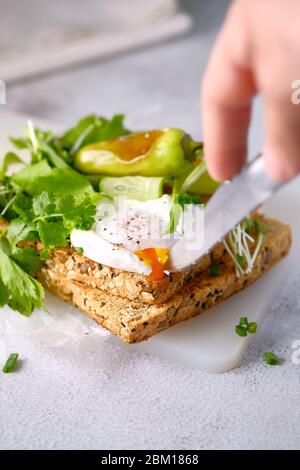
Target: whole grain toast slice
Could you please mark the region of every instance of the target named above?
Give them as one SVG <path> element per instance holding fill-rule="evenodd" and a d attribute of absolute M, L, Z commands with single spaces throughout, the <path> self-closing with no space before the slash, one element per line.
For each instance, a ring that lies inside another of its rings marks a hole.
<path fill-rule="evenodd" d="M 178 272 L 170 274 L 159 280 L 149 280 L 148 276 L 136 274 L 137 273 L 126 272 L 103 265 L 87 258 L 83 255 L 76 252 L 72 247 L 64 248 L 56 248 L 53 252 L 51 258 L 45 262 L 46 267 L 58 277 L 64 277 L 66 281 L 73 281 L 81 283 L 88 287 L 100 289 L 113 295 L 121 297 L 133 301 L 137 300 L 142 301 L 147 304 L 160 304 L 168 300 L 198 273 L 207 270 L 213 261 L 216 261 L 222 257 L 225 250 L 223 244 L 219 243 L 209 254 L 204 256 L 191 270 L 184 272 Z"/>
<path fill-rule="evenodd" d="M 217 261 L 223 256 L 225 249 L 222 243 L 219 243 L 211 252 L 203 257 L 191 270 L 184 272 L 179 272 L 170 274 L 159 280 L 149 280 L 148 276 L 141 275 L 134 273 L 126 272 L 106 266 L 89 259 L 75 250 L 71 246 L 64 248 L 56 248 L 52 251 L 50 259 L 44 261 L 44 267 L 56 277 L 64 278 L 66 282 L 75 281 L 83 284 L 88 287 L 100 289 L 113 295 L 134 301 L 138 300 L 148 304 L 160 304 L 168 300 L 196 275 L 197 273 L 205 271 L 210 266 L 213 261 Z M 42 250 L 42 243 L 27 242 L 21 242 L 21 245 L 32 246 Z M 8 226 L 8 222 L 0 218 L 0 233 L 4 231 Z"/>
<path fill-rule="evenodd" d="M 149 304 L 141 294 L 138 300 L 135 296 L 131 301 L 123 296 L 112 295 L 112 290 L 106 291 L 91 284 L 78 277 L 66 277 L 64 270 L 60 271 L 55 267 L 55 263 L 45 263 L 40 273 L 40 279 L 45 286 L 56 295 L 79 308 L 101 325 L 120 337 L 124 342 L 131 343 L 143 341 L 155 334 L 179 322 L 197 315 L 248 286 L 254 282 L 275 264 L 288 254 L 291 243 L 291 232 L 290 227 L 276 220 L 264 217 L 263 222 L 266 227 L 264 241 L 251 273 L 237 277 L 234 263 L 224 251 L 219 258 L 220 272 L 217 277 L 211 277 L 208 268 L 209 262 L 206 269 L 194 275 L 180 290 L 171 297 L 158 304 Z M 165 290 L 161 296 L 166 299 Z"/>

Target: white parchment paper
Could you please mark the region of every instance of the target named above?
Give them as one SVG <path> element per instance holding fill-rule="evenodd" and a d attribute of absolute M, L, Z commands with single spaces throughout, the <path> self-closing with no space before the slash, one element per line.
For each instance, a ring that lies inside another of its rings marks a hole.
<path fill-rule="evenodd" d="M 67 349 L 85 351 L 90 350 L 94 350 L 103 346 L 110 333 L 90 319 L 76 308 L 58 299 L 51 294 L 47 292 L 45 305 L 48 311 L 35 310 L 30 317 L 25 317 L 7 307 L 1 309 L 0 322 L 0 346 L 1 350 L 11 336 L 23 334 L 33 336 L 52 347 L 61 347 Z"/>

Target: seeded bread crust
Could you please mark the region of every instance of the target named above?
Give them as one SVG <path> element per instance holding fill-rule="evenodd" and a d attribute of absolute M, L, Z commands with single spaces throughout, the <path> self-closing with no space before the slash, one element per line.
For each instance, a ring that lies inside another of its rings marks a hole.
<path fill-rule="evenodd" d="M 114 295 L 111 288 L 108 292 L 75 278 L 69 278 L 65 276 L 65 271 L 61 273 L 47 262 L 43 267 L 39 276 L 42 283 L 57 296 L 76 306 L 98 323 L 120 337 L 126 343 L 140 342 L 165 329 L 179 322 L 195 316 L 217 304 L 251 284 L 275 264 L 288 254 L 291 244 L 291 232 L 290 227 L 276 220 L 264 218 L 263 223 L 268 227 L 263 244 L 255 263 L 253 271 L 249 274 L 237 278 L 234 264 L 226 253 L 219 256 L 220 272 L 217 277 L 210 277 L 208 269 L 198 273 L 177 293 L 167 300 L 159 304 L 148 305 L 142 296 L 131 301 L 120 296 Z"/>
<path fill-rule="evenodd" d="M 148 304 L 161 304 L 167 301 L 198 273 L 207 270 L 213 261 L 220 259 L 223 255 L 225 250 L 222 244 L 218 244 L 211 253 L 203 257 L 192 269 L 187 272 L 181 272 L 173 273 L 159 280 L 151 281 L 146 276 L 118 270 L 93 261 L 78 253 L 71 248 L 58 248 L 54 250 L 51 259 L 45 262 L 45 267 L 57 277 L 63 277 L 67 282 L 72 281 L 81 283 L 88 287 L 100 289 L 114 295 L 133 301 L 138 300 Z"/>

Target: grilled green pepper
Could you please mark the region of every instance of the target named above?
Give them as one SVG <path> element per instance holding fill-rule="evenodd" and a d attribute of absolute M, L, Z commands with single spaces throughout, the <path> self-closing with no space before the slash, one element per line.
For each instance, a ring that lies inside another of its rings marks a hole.
<path fill-rule="evenodd" d="M 80 171 L 87 174 L 99 174 L 115 176 L 130 176 L 134 175 L 147 176 L 178 176 L 189 173 L 193 168 L 192 163 L 202 150 L 202 144 L 197 142 L 192 141 L 191 137 L 182 130 L 174 128 L 160 130 L 155 130 L 147 132 L 141 132 L 120 137 L 110 140 L 90 145 L 83 148 L 76 154 L 74 162 L 75 167 Z"/>
<path fill-rule="evenodd" d="M 184 180 L 181 184 L 180 191 L 184 193 L 186 192 L 207 195 L 211 195 L 215 192 L 219 185 L 219 183 L 212 179 L 208 172 L 206 168 L 206 164 L 204 160 L 201 160 L 194 169 Z"/>

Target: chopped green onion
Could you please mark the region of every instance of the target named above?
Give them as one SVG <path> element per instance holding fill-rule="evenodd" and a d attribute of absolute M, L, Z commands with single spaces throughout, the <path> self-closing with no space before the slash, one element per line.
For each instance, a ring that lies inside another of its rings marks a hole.
<path fill-rule="evenodd" d="M 211 277 L 217 277 L 220 273 L 220 267 L 218 263 L 215 262 L 214 261 L 210 267 L 209 273 Z"/>
<path fill-rule="evenodd" d="M 248 324 L 248 328 L 247 329 L 248 333 L 253 334 L 255 334 L 257 330 L 257 324 L 256 322 L 252 322 Z"/>
<path fill-rule="evenodd" d="M 244 327 L 240 325 L 236 325 L 235 330 L 238 335 L 242 337 L 248 336 L 247 335 L 247 328 Z"/>
<path fill-rule="evenodd" d="M 82 247 L 76 247 L 74 248 L 77 253 L 82 254 L 83 254 L 84 251 Z"/>
<path fill-rule="evenodd" d="M 242 337 L 248 336 L 247 335 L 248 333 L 252 334 L 256 333 L 257 329 L 257 323 L 255 322 L 250 322 L 249 324 L 247 317 L 240 317 L 240 321 L 238 325 L 236 325 L 235 330 L 238 335 Z"/>
<path fill-rule="evenodd" d="M 132 176 L 125 176 L 123 177 L 103 177 L 100 181 L 99 186 L 100 192 L 113 196 L 113 197 L 122 196 L 128 199 L 133 199 L 143 201 L 160 198 L 163 195 L 164 177 L 154 177 Z"/>
<path fill-rule="evenodd" d="M 247 317 L 240 317 L 240 325 L 245 326 L 249 325 L 248 324 L 248 320 Z"/>
<path fill-rule="evenodd" d="M 274 365 L 280 365 L 281 363 L 281 359 L 276 356 L 273 352 L 264 352 L 263 355 L 264 359 L 266 363 L 273 366 Z"/>
<path fill-rule="evenodd" d="M 11 353 L 8 358 L 2 370 L 4 374 L 5 373 L 10 373 L 15 371 L 17 363 L 18 357 L 19 356 L 18 353 Z"/>

